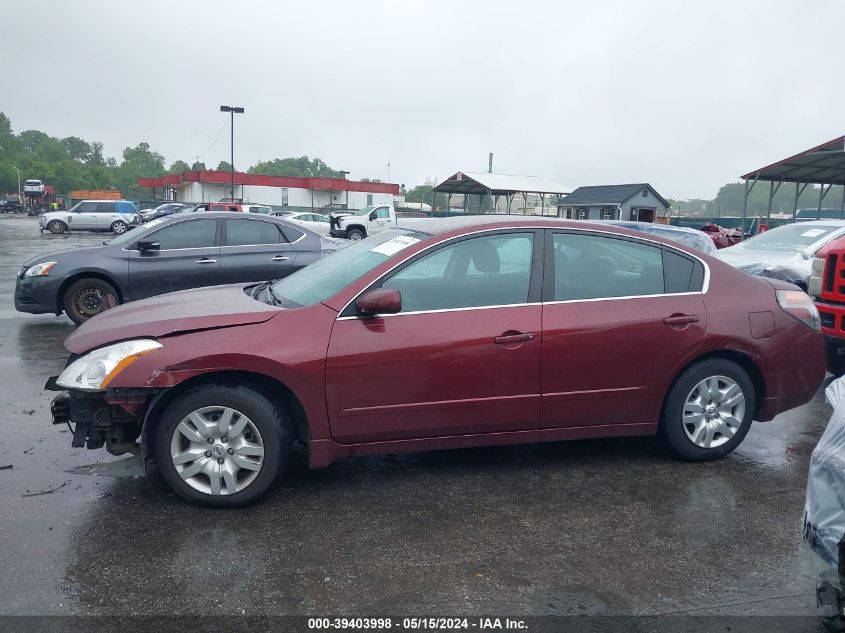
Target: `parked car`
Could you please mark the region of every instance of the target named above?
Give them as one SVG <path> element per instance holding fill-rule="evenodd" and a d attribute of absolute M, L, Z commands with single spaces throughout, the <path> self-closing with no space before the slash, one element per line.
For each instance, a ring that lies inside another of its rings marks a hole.
<path fill-rule="evenodd" d="M 821 608 L 826 625 L 830 631 L 845 631 L 845 379 L 838 379 L 831 383 L 825 391 L 826 400 L 833 408 L 832 416 L 810 457 L 803 521 L 803 537 L 808 557 L 807 569 L 815 575 L 817 604 Z"/>
<path fill-rule="evenodd" d="M 753 275 L 783 280 L 797 285 L 806 291 L 811 273 L 812 261 L 818 250 L 830 241 L 845 234 L 845 221 L 824 220 L 798 223 L 785 225 L 768 230 L 727 249 L 719 250 L 719 258 L 735 267 Z"/>
<path fill-rule="evenodd" d="M 141 223 L 141 218 L 132 202 L 123 200 L 88 200 L 79 202 L 68 210 L 64 211 L 50 211 L 41 215 L 39 219 L 40 230 L 58 234 L 73 230 L 84 230 L 110 232 L 117 234 L 123 234 L 130 228 Z"/>
<path fill-rule="evenodd" d="M 727 248 L 741 242 L 743 238 L 742 232 L 737 229 L 727 229 L 712 223 L 703 225 L 700 230 L 708 235 L 717 249 Z"/>
<path fill-rule="evenodd" d="M 812 220 L 838 219 L 841 220 L 845 219 L 845 212 L 838 208 L 824 208 L 820 209 L 816 208 L 803 208 L 797 210 L 795 214 L 795 222 L 804 222 Z"/>
<path fill-rule="evenodd" d="M 712 241 L 700 232 L 689 228 L 645 222 L 611 220 L 609 221 L 599 221 L 599 223 L 607 222 L 608 224 L 636 231 L 641 231 L 655 236 L 665 238 L 683 244 L 700 252 L 715 256 L 717 250 Z"/>
<path fill-rule="evenodd" d="M 284 216 L 286 220 L 303 226 L 323 235 L 329 235 L 330 231 L 330 222 L 329 217 L 321 214 L 303 212 L 305 213 L 292 213 Z"/>
<path fill-rule="evenodd" d="M 677 456 L 694 461 L 722 458 L 739 446 L 754 419 L 765 420 L 811 400 L 826 373 L 817 311 L 807 295 L 785 282 L 748 276 L 712 257 L 679 244 L 639 232 L 583 222 L 476 217 L 423 220 L 426 230 L 393 227 L 274 283 L 228 285 L 170 294 L 111 309 L 79 327 L 66 341 L 71 362 L 47 387 L 64 391 L 52 403 L 53 423 L 75 423 L 72 446 L 136 453 L 142 465 L 156 460 L 166 482 L 185 499 L 210 505 L 235 507 L 258 499 L 283 472 L 294 439 L 306 444 L 310 466 L 318 469 L 346 456 L 500 444 L 660 433 Z"/>
<path fill-rule="evenodd" d="M 18 194 L 7 194 L 9 193 L 3 195 L 2 199 L 0 199 L 0 212 L 11 213 L 21 213 L 25 212 L 25 208 Z"/>
<path fill-rule="evenodd" d="M 351 214 L 333 213 L 329 216 L 330 220 L 330 236 L 358 241 L 369 236 L 400 225 L 392 205 L 374 205 L 365 207 Z"/>
<path fill-rule="evenodd" d="M 207 203 L 202 203 L 194 205 L 185 211 L 194 212 L 202 211 L 221 212 L 244 212 L 240 203 L 222 202 L 211 202 Z"/>
<path fill-rule="evenodd" d="M 272 214 L 273 212 L 271 207 L 266 205 L 250 204 L 242 204 L 241 207 L 243 212 L 255 213 L 264 214 Z"/>
<path fill-rule="evenodd" d="M 49 253 L 32 258 L 23 265 L 18 274 L 15 292 L 16 310 L 32 313 L 66 313 L 75 323 L 80 323 L 112 306 L 173 291 L 225 283 L 237 283 L 281 278 L 339 248 L 338 244 L 303 228 L 268 216 L 253 215 L 233 217 L 228 213 L 190 215 L 180 214 L 151 221 L 101 246 Z"/>
<path fill-rule="evenodd" d="M 140 214 L 142 222 L 147 222 L 153 219 L 167 216 L 184 210 L 189 206 L 181 203 L 165 203 L 154 208 L 150 208 L 141 210 Z"/>

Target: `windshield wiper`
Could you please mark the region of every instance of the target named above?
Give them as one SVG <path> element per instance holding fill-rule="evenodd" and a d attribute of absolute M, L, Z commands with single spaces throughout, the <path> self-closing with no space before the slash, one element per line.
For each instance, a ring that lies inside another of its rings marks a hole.
<path fill-rule="evenodd" d="M 273 290 L 273 285 L 274 281 L 268 282 L 267 290 L 273 300 L 275 306 L 283 306 L 283 301 L 281 297 Z"/>

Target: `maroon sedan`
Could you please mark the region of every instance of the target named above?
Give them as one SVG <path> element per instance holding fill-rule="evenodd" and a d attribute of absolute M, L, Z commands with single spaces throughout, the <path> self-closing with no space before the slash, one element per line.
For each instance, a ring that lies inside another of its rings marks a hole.
<path fill-rule="evenodd" d="M 766 420 L 810 400 L 826 375 L 818 315 L 808 296 L 790 284 L 751 276 L 704 254 L 653 236 L 589 223 L 536 219 L 455 218 L 450 220 L 408 220 L 412 228 L 392 228 L 313 264 L 280 281 L 212 287 L 165 295 L 115 308 L 84 323 L 65 343 L 72 355 L 66 370 L 47 387 L 65 391 L 52 402 L 54 423 L 74 423 L 73 445 L 139 455 L 145 465 L 156 461 L 165 480 L 184 498 L 209 505 L 237 507 L 260 497 L 283 470 L 293 441 L 304 443 L 313 469 L 353 455 L 602 437 L 660 434 L 675 454 L 689 461 L 725 457 L 743 440 L 753 419 Z"/>

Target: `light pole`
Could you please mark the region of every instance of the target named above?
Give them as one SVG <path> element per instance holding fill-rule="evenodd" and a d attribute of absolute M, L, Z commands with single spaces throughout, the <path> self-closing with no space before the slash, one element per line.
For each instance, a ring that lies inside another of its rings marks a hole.
<path fill-rule="evenodd" d="M 234 203 L 234 149 L 233 151 L 234 143 L 234 113 L 244 113 L 244 108 L 242 107 L 220 105 L 220 112 L 229 112 L 231 116 L 231 148 L 230 167 L 231 171 L 230 188 L 230 200 Z"/>
<path fill-rule="evenodd" d="M 16 170 L 17 174 L 18 192 L 18 196 L 20 200 L 21 195 L 20 174 L 20 170 L 16 167 L 12 167 Z"/>

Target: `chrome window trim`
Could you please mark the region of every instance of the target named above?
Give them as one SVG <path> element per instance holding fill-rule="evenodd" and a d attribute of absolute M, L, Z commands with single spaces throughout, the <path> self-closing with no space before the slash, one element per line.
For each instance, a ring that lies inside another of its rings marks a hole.
<path fill-rule="evenodd" d="M 542 230 L 573 231 L 585 233 L 596 233 L 623 239 L 638 240 L 674 250 L 683 255 L 693 257 L 704 266 L 704 273 L 701 290 L 697 291 L 681 293 L 667 293 L 648 295 L 636 295 L 617 297 L 607 297 L 587 299 L 576 299 L 531 303 L 509 304 L 501 306 L 487 306 L 456 308 L 378 315 L 336 317 L 336 320 L 364 319 L 377 317 L 398 316 L 405 314 L 420 314 L 519 306 L 605 301 L 643 298 L 650 297 L 704 295 L 709 291 L 710 269 L 706 261 L 695 255 L 676 248 L 672 245 L 648 237 L 632 236 L 624 235 L 607 230 L 577 227 L 555 227 L 541 226 L 527 223 L 523 226 L 513 227 L 490 227 L 456 236 L 441 239 L 430 245 L 425 250 L 403 259 L 387 270 L 376 281 L 382 280 L 394 270 L 412 258 L 417 256 L 444 243 L 469 236 L 497 231 L 522 230 Z M 339 316 L 364 293 L 373 286 L 369 284 L 366 288 L 349 300 L 338 313 Z"/>

